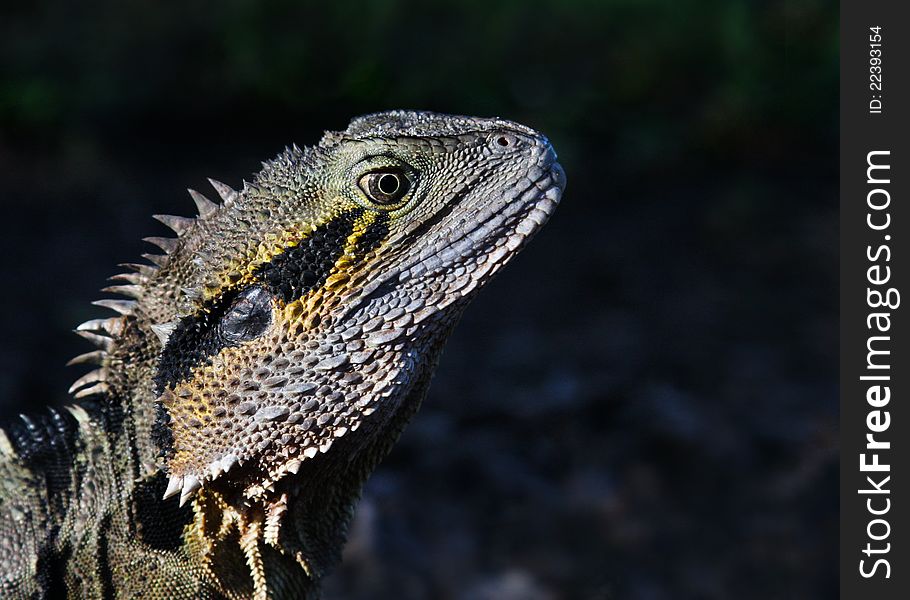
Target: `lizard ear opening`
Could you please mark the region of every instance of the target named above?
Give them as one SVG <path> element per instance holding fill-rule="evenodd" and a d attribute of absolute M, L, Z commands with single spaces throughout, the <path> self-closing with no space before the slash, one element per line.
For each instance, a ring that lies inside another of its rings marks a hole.
<path fill-rule="evenodd" d="M 222 334 L 229 343 L 240 343 L 253 340 L 260 336 L 268 329 L 272 322 L 273 302 L 271 294 L 261 287 L 255 286 L 241 292 L 235 300 L 230 309 L 226 312 L 219 325 Z"/>

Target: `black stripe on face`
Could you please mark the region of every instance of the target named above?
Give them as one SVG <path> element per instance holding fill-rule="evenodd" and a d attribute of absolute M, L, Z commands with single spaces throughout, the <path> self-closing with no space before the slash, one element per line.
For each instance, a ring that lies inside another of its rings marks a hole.
<path fill-rule="evenodd" d="M 370 223 L 363 235 L 358 238 L 355 252 L 360 258 L 377 247 L 389 233 L 389 216 L 385 213 L 380 213 L 374 221 Z"/>
<path fill-rule="evenodd" d="M 166 408 L 161 403 L 155 403 L 155 421 L 153 425 L 151 433 L 153 441 L 157 447 L 159 456 L 169 460 L 174 450 L 174 442 L 173 433 L 170 425 L 171 419 Z M 157 391 L 160 394 L 162 390 Z"/>
<path fill-rule="evenodd" d="M 276 256 L 269 262 L 257 267 L 254 273 L 257 280 L 282 301 L 291 302 L 299 298 L 309 291 L 322 285 L 332 270 L 336 262 L 344 252 L 347 239 L 352 233 L 356 219 L 363 213 L 362 208 L 343 214 L 322 226 L 297 245 Z"/>
<path fill-rule="evenodd" d="M 170 336 L 160 358 L 154 381 L 156 385 L 156 392 L 160 395 L 166 387 L 172 388 L 179 382 L 188 379 L 195 367 L 206 362 L 229 344 L 221 333 L 218 325 L 233 303 L 239 291 L 235 289 L 207 302 L 201 311 L 193 315 L 182 318 Z"/>

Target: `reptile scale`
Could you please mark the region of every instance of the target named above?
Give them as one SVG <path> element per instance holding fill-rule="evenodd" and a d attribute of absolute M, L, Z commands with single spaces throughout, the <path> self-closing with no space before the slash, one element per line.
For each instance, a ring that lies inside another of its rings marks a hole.
<path fill-rule="evenodd" d="M 147 238 L 165 252 L 130 267 L 107 292 L 124 297 L 95 302 L 117 315 L 80 324 L 76 332 L 98 348 L 71 361 L 97 365 L 71 387 L 76 404 L 19 419 L 0 431 L 0 595 L 4 598 L 319 598 L 320 580 L 338 560 L 363 482 L 391 447 L 425 395 L 443 344 L 469 301 L 533 236 L 556 208 L 566 181 L 548 139 L 528 127 L 509 121 L 396 110 L 355 118 L 344 132 L 327 132 L 315 148 L 288 148 L 238 191 L 213 180 L 220 204 L 192 190 L 199 217 L 156 216 L 178 234 L 173 238 Z"/>

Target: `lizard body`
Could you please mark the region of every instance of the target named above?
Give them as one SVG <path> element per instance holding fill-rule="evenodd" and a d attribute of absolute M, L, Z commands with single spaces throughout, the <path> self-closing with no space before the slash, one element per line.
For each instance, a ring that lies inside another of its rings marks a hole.
<path fill-rule="evenodd" d="M 423 399 L 444 342 L 469 300 L 540 228 L 558 203 L 566 180 L 547 139 L 533 130 L 510 121 L 397 111 L 356 118 L 344 132 L 328 132 L 314 148 L 288 148 L 239 191 L 212 181 L 223 203 L 217 204 L 192 191 L 199 218 L 156 217 L 177 232 L 177 238 L 150 238 L 165 252 L 115 278 L 122 283 L 105 290 L 128 298 L 97 302 L 117 315 L 81 324 L 77 332 L 98 347 L 73 361 L 98 365 L 71 387 L 78 404 L 22 419 L 0 431 L 0 590 L 2 597 L 49 597 L 64 591 L 72 598 L 316 598 L 321 577 L 337 562 L 362 484 L 396 439 Z"/>

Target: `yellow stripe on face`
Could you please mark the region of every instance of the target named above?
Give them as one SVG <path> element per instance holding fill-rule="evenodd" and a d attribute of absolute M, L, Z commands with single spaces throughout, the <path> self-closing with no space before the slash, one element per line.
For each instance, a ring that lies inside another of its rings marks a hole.
<path fill-rule="evenodd" d="M 284 308 L 284 316 L 288 321 L 300 323 L 304 329 L 311 329 L 317 324 L 321 314 L 327 314 L 341 299 L 343 295 L 342 291 L 348 288 L 354 282 L 358 281 L 364 265 L 363 261 L 371 252 L 383 242 L 388 232 L 388 215 L 371 211 L 363 211 L 354 221 L 350 232 L 345 241 L 343 250 L 323 284 L 287 304 Z"/>

